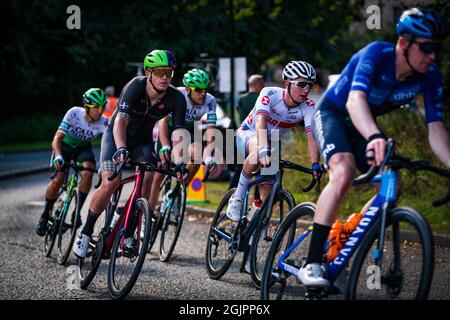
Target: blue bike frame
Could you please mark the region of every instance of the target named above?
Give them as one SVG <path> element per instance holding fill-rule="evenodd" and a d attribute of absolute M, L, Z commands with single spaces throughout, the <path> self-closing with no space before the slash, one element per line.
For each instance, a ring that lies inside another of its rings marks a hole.
<path fill-rule="evenodd" d="M 373 202 L 347 241 L 337 257 L 332 261 L 327 263 L 327 269 L 328 279 L 331 284 L 336 280 L 360 244 L 364 236 L 373 225 L 380 215 L 382 216 L 382 224 L 385 225 L 387 210 L 388 206 L 395 204 L 397 197 L 397 191 L 398 177 L 396 172 L 392 170 L 376 175 L 371 181 L 364 183 L 381 183 L 381 188 Z M 307 229 L 285 252 L 280 258 L 278 264 L 279 268 L 295 275 L 298 273 L 299 269 L 286 263 L 285 260 L 290 254 L 313 230 L 313 226 L 311 224 Z M 380 231 L 380 240 L 377 249 L 373 254 L 373 258 L 376 263 L 381 260 L 384 235 L 384 226 Z M 326 244 L 325 250 L 328 248 Z"/>

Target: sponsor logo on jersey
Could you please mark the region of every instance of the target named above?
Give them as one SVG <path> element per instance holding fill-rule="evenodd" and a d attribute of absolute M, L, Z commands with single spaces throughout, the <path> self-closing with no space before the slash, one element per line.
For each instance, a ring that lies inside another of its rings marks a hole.
<path fill-rule="evenodd" d="M 374 70 L 374 65 L 372 61 L 370 60 L 364 60 L 360 65 L 359 70 L 367 74 L 371 74 Z"/>
<path fill-rule="evenodd" d="M 397 101 L 408 100 L 414 98 L 416 96 L 416 92 L 414 91 L 410 91 L 408 92 L 400 92 L 394 93 L 393 98 L 393 99 Z"/>
<path fill-rule="evenodd" d="M 261 100 L 261 103 L 266 106 L 270 103 L 270 98 L 266 95 L 267 96 L 263 96 Z"/>

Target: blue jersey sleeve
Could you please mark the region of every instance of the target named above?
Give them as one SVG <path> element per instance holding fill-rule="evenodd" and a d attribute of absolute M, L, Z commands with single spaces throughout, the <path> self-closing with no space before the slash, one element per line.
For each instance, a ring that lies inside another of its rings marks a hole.
<path fill-rule="evenodd" d="M 382 51 L 386 46 L 379 42 L 374 42 L 364 48 L 357 57 L 354 57 L 355 61 L 352 63 L 356 63 L 351 84 L 350 91 L 356 90 L 365 92 L 369 96 L 376 74 L 376 70 L 380 70 L 380 64 L 384 55 Z"/>
<path fill-rule="evenodd" d="M 426 118 L 427 123 L 438 121 L 443 121 L 443 113 L 444 109 L 443 96 L 443 87 L 442 78 L 438 67 L 434 63 L 430 68 L 430 70 L 427 77 L 424 78 L 422 84 L 423 88 L 425 108 Z"/>

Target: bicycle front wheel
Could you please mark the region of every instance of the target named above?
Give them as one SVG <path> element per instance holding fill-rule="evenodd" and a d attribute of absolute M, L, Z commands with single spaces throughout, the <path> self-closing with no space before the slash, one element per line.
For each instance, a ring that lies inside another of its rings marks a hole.
<path fill-rule="evenodd" d="M 286 190 L 280 190 L 277 194 L 269 215 L 263 214 L 253 236 L 250 252 L 250 271 L 253 283 L 259 289 L 261 285 L 261 279 L 267 255 L 275 235 L 279 228 L 282 222 L 290 211 L 294 208 L 295 204 L 294 198 L 290 192 Z"/>
<path fill-rule="evenodd" d="M 105 213 L 101 213 L 96 222 L 94 226 L 94 230 L 91 236 L 89 243 L 87 255 L 85 258 L 77 258 L 77 264 L 80 280 L 80 288 L 85 290 L 89 286 L 95 276 L 100 265 L 102 259 L 104 239 L 104 232 L 109 225 L 110 217 L 108 217 L 114 213 L 110 211 L 110 204 L 105 211 Z"/>
<path fill-rule="evenodd" d="M 65 264 L 70 254 L 74 240 L 76 235 L 78 221 L 80 220 L 78 208 L 78 189 L 74 188 L 70 196 L 66 210 L 62 211 L 60 217 L 60 221 L 58 233 L 57 250 L 57 260 L 58 264 L 63 265 Z"/>
<path fill-rule="evenodd" d="M 420 213 L 411 208 L 401 207 L 394 209 L 388 214 L 388 218 L 381 261 L 380 261 L 377 247 L 381 222 L 377 221 L 363 240 L 353 263 L 348 286 L 347 299 L 376 299 L 380 300 L 389 299 L 416 299 L 420 300 L 427 299 L 432 280 L 434 265 L 434 244 L 432 235 L 429 225 Z"/>
<path fill-rule="evenodd" d="M 184 218 L 186 203 L 186 190 L 184 186 L 180 184 L 180 188 L 177 196 L 172 199 L 171 205 L 166 208 L 162 225 L 160 239 L 160 246 L 159 257 L 161 261 L 166 262 L 169 260 L 172 254 L 179 236 Z"/>
<path fill-rule="evenodd" d="M 206 261 L 207 271 L 210 278 L 217 280 L 223 276 L 230 266 L 236 254 L 238 247 L 236 232 L 238 232 L 239 222 L 234 222 L 226 216 L 226 212 L 229 200 L 236 189 L 232 188 L 226 193 L 215 213 L 208 235 L 206 251 Z"/>
<path fill-rule="evenodd" d="M 297 278 L 296 274 L 281 268 L 279 264 L 281 258 L 289 248 L 293 250 L 282 260 L 285 264 L 294 268 L 298 269 L 302 267 L 306 260 L 310 246 L 311 232 L 310 226 L 313 224 L 313 218 L 315 211 L 315 205 L 309 202 L 305 202 L 298 205 L 290 212 L 280 226 L 278 231 L 275 236 L 270 247 L 262 274 L 260 297 L 264 300 L 289 300 L 304 299 L 306 291 L 301 283 Z M 290 248 L 295 241 L 299 241 L 294 249 Z"/>
<path fill-rule="evenodd" d="M 132 289 L 138 277 L 145 259 L 146 253 L 150 238 L 152 219 L 151 221 L 150 208 L 148 202 L 145 198 L 139 198 L 134 203 L 133 210 L 137 210 L 138 224 L 133 236 L 136 242 L 135 248 L 131 251 L 125 248 L 124 237 L 126 232 L 123 228 L 124 218 L 120 230 L 117 234 L 111 252 L 108 274 L 108 287 L 110 295 L 114 299 L 124 299 Z M 140 230 L 144 230 L 144 236 L 141 242 Z"/>
<path fill-rule="evenodd" d="M 62 195 L 60 194 L 54 204 L 59 206 L 51 210 L 47 224 L 46 233 L 44 239 L 44 249 L 45 257 L 49 257 L 51 253 L 55 243 L 58 233 L 61 213 L 62 207 L 62 201 L 65 199 L 62 199 Z"/>

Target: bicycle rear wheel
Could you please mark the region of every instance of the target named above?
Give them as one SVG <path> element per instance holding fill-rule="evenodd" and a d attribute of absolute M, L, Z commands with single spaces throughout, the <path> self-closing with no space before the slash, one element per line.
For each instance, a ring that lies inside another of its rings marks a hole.
<path fill-rule="evenodd" d="M 278 264 L 281 257 L 285 252 L 295 241 L 301 237 L 305 237 L 291 252 L 284 260 L 285 263 L 298 269 L 305 263 L 309 249 L 311 236 L 309 226 L 313 224 L 313 216 L 315 212 L 315 204 L 309 202 L 305 202 L 298 205 L 290 212 L 280 226 L 270 247 L 262 274 L 261 285 L 260 298 L 264 300 L 287 300 L 304 299 L 306 291 L 303 286 L 295 274 L 281 269 Z"/>
<path fill-rule="evenodd" d="M 110 295 L 114 299 L 124 299 L 132 289 L 138 277 L 145 259 L 148 245 L 150 239 L 152 219 L 151 221 L 150 208 L 148 202 L 145 198 L 138 198 L 133 205 L 133 210 L 137 210 L 139 221 L 133 236 L 136 241 L 136 248 L 135 252 L 124 251 L 124 236 L 126 231 L 123 228 L 124 219 L 123 218 L 121 229 L 117 234 L 112 248 L 108 272 L 108 287 Z M 141 241 L 140 232 L 142 228 L 144 231 L 143 241 Z"/>
<path fill-rule="evenodd" d="M 71 195 L 67 195 L 70 197 L 68 201 L 67 210 L 61 212 L 59 228 L 58 232 L 57 251 L 57 262 L 61 265 L 65 264 L 70 254 L 74 240 L 76 235 L 77 227 L 77 222 L 80 218 L 78 208 L 78 189 L 74 188 Z"/>
<path fill-rule="evenodd" d="M 206 261 L 207 271 L 210 278 L 217 280 L 223 276 L 230 266 L 237 252 L 238 244 L 236 234 L 238 231 L 240 222 L 234 222 L 227 217 L 226 216 L 226 211 L 228 204 L 230 198 L 236 189 L 234 188 L 228 191 L 220 203 L 212 221 L 208 236 L 206 250 Z M 225 237 L 232 240 L 232 242 L 226 240 Z"/>
<path fill-rule="evenodd" d="M 250 272 L 254 285 L 259 289 L 261 285 L 261 279 L 267 255 L 276 233 L 289 212 L 295 207 L 295 202 L 294 198 L 290 192 L 286 190 L 280 190 L 277 194 L 269 216 L 265 213 L 261 215 L 261 219 L 253 235 L 252 244 L 250 250 Z"/>
<path fill-rule="evenodd" d="M 102 258 L 104 239 L 104 233 L 109 226 L 109 222 L 111 221 L 111 217 L 110 217 L 113 213 L 109 204 L 104 214 L 100 214 L 94 226 L 94 230 L 91 236 L 91 240 L 89 241 L 89 245 L 87 254 L 88 255 L 84 258 L 77 257 L 77 263 L 78 271 L 80 279 L 80 288 L 85 289 L 89 286 L 96 274 L 101 262 Z"/>
<path fill-rule="evenodd" d="M 349 281 L 347 299 L 416 299 L 420 300 L 427 299 L 432 280 L 434 265 L 434 246 L 432 234 L 429 225 L 420 213 L 411 208 L 401 207 L 392 210 L 388 219 L 380 268 L 377 262 L 377 247 L 381 222 L 377 221 L 363 240 L 353 263 Z"/>
<path fill-rule="evenodd" d="M 164 215 L 164 219 L 162 225 L 160 239 L 160 244 L 159 257 L 161 261 L 166 262 L 170 259 L 178 239 L 181 229 L 184 218 L 186 203 L 186 190 L 184 186 L 180 184 L 179 190 L 177 196 L 172 199 L 171 205 L 167 207 Z"/>

